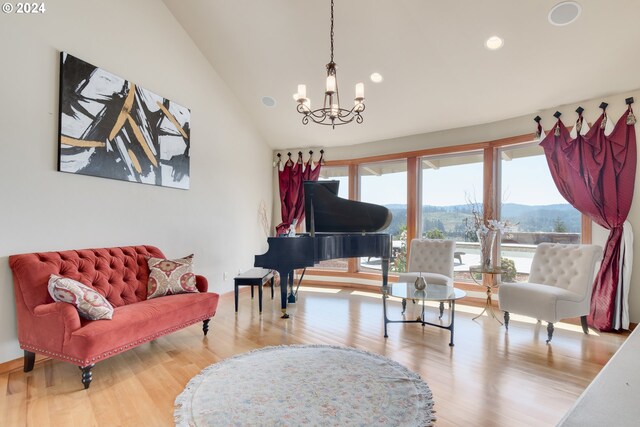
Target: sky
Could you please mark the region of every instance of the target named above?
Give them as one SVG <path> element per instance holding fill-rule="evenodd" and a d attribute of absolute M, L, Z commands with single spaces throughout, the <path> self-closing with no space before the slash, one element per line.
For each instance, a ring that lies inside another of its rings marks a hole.
<path fill-rule="evenodd" d="M 501 161 L 502 173 L 502 202 L 530 205 L 542 205 L 567 203 L 558 192 L 549 172 L 544 155 L 540 155 Z M 467 204 L 467 198 L 480 202 L 482 201 L 483 176 L 482 163 L 473 163 L 432 169 L 423 169 L 422 192 L 423 204 L 442 206 Z M 396 204 L 406 204 L 406 171 L 378 176 L 362 176 L 360 200 L 381 205 Z M 346 177 L 341 179 L 339 196 L 347 199 L 348 189 L 348 181 Z"/>

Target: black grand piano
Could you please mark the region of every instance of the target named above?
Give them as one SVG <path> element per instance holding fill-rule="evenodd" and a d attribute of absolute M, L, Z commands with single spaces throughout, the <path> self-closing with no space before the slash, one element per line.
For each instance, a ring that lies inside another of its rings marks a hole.
<path fill-rule="evenodd" d="M 305 181 L 304 187 L 306 226 L 308 233 L 300 234 L 294 237 L 268 237 L 269 250 L 264 254 L 255 256 L 255 266 L 277 270 L 280 276 L 282 318 L 288 318 L 286 301 L 295 302 L 292 270 L 311 267 L 321 261 L 340 258 L 363 257 L 379 257 L 382 261 L 382 285 L 387 286 L 389 263 L 392 247 L 391 234 L 375 232 L 387 227 L 391 221 L 392 216 L 388 209 L 378 205 L 344 199 L 337 196 L 339 181 Z"/>

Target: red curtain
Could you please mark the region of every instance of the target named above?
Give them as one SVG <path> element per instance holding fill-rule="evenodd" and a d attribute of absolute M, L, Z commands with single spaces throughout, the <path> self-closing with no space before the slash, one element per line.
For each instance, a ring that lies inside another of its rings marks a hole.
<path fill-rule="evenodd" d="M 279 169 L 279 181 L 282 223 L 276 227 L 276 233 L 279 235 L 287 232 L 294 219 L 300 224 L 304 217 L 304 202 L 303 181 L 314 181 L 318 180 L 320 174 L 322 157 L 319 162 L 314 164 L 311 157 L 305 164 L 302 157 L 302 153 L 299 153 L 297 162 L 293 162 L 290 158 L 285 164 L 282 170 Z"/>
<path fill-rule="evenodd" d="M 616 310 L 616 293 L 621 272 L 620 267 L 621 245 L 623 224 L 629 213 L 633 195 L 637 160 L 635 130 L 634 126 L 635 118 L 629 105 L 627 112 L 618 120 L 613 131 L 609 136 L 605 136 L 604 125 L 607 115 L 603 113 L 584 137 L 579 131 L 576 138 L 572 139 L 569 132 L 560 119 L 540 144 L 544 149 L 552 177 L 559 191 L 571 205 L 601 226 L 610 231 L 604 250 L 604 257 L 594 284 L 591 303 L 591 311 L 588 319 L 590 325 L 602 331 L 611 330 Z M 579 116 L 577 127 L 582 126 L 582 115 Z"/>

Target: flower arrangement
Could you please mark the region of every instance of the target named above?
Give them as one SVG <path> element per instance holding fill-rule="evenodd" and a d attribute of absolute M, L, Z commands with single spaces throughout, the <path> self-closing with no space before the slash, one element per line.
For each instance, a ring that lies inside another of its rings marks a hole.
<path fill-rule="evenodd" d="M 485 233 L 489 231 L 505 232 L 510 230 L 510 228 L 518 224 L 511 224 L 508 220 L 502 221 L 491 219 L 485 221 L 482 206 L 478 202 L 470 200 L 468 197 L 467 202 L 470 207 L 472 218 L 468 218 L 464 220 L 467 231 L 475 235 L 478 232 Z"/>
<path fill-rule="evenodd" d="M 472 240 L 477 240 L 480 244 L 481 266 L 486 269 L 490 269 L 494 267 L 496 253 L 494 249 L 495 242 L 499 235 L 509 230 L 513 225 L 506 221 L 502 221 L 494 219 L 485 220 L 482 207 L 478 202 L 467 199 L 468 203 L 471 208 L 472 217 L 465 220 L 465 224 L 467 228 L 467 236 Z"/>
<path fill-rule="evenodd" d="M 495 230 L 493 231 L 503 232 L 508 231 L 509 228 L 510 230 L 511 224 L 507 221 L 500 221 L 492 219 L 487 221 L 487 226 L 483 228 L 490 230 Z"/>

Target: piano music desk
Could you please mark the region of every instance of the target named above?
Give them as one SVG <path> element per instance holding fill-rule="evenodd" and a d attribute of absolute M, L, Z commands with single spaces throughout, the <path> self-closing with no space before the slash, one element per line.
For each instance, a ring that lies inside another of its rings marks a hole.
<path fill-rule="evenodd" d="M 238 313 L 238 308 L 239 286 L 251 286 L 251 297 L 253 300 L 254 294 L 254 286 L 259 286 L 259 310 L 262 314 L 262 304 L 263 288 L 264 284 L 270 281 L 271 293 L 271 299 L 274 299 L 274 274 L 273 270 L 258 268 L 253 268 L 239 275 L 234 278 L 235 313 Z"/>

